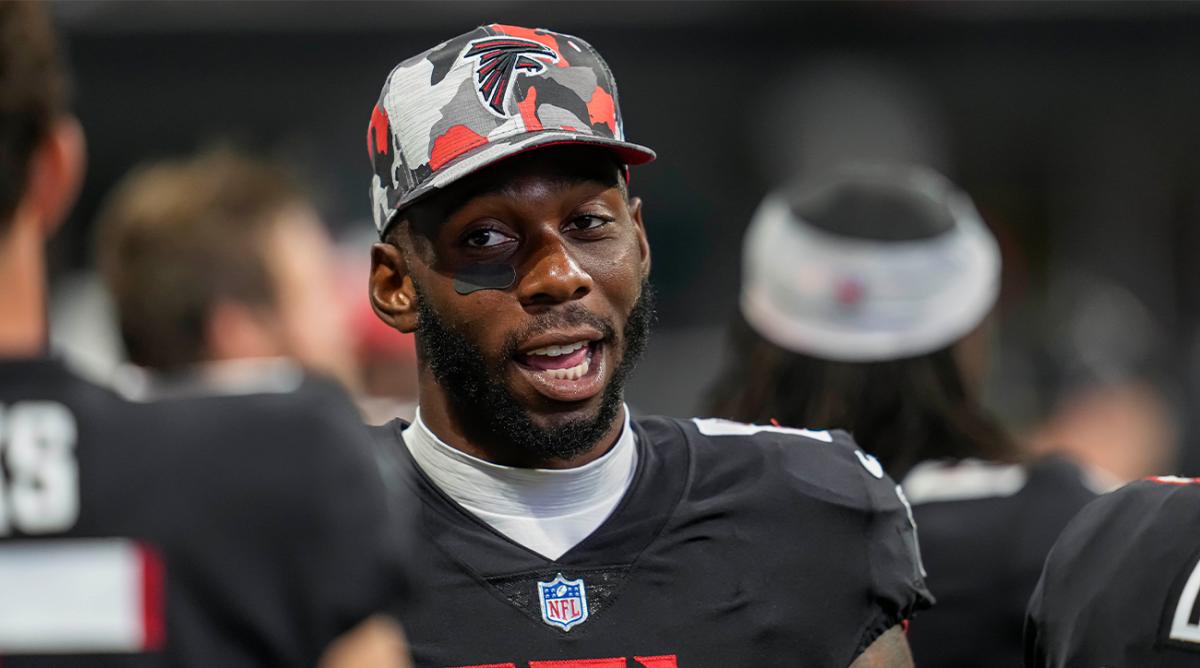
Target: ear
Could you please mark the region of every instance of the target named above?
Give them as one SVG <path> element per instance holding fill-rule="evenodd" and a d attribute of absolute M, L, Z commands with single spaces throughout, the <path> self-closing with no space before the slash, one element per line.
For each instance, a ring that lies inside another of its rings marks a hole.
<path fill-rule="evenodd" d="M 381 242 L 373 245 L 371 252 L 372 263 L 370 277 L 369 294 L 373 310 L 382 321 L 400 332 L 411 333 L 417 329 L 417 296 L 403 252 L 396 245 Z"/>
<path fill-rule="evenodd" d="M 74 203 L 81 186 L 84 172 L 86 149 L 83 131 L 78 121 L 73 116 L 62 116 L 55 121 L 46 137 L 35 150 L 31 160 L 26 192 L 22 205 L 38 219 L 44 236 L 49 237 L 64 219 Z"/>
<path fill-rule="evenodd" d="M 631 197 L 629 201 L 630 215 L 635 224 L 636 232 L 639 246 L 641 270 L 641 275 L 643 279 L 648 278 L 651 267 L 651 254 L 643 220 L 643 203 L 640 197 Z"/>

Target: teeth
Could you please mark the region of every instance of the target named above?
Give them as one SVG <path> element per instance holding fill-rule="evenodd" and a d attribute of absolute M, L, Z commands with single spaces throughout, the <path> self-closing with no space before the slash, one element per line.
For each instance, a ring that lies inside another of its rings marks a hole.
<path fill-rule="evenodd" d="M 568 368 L 548 370 L 541 372 L 551 378 L 569 380 L 576 380 L 587 374 L 589 369 L 590 363 L 590 359 L 584 359 L 580 364 L 573 367 Z"/>
<path fill-rule="evenodd" d="M 587 341 L 579 341 L 575 343 L 564 345 L 551 345 L 528 352 L 527 355 L 535 355 L 553 357 L 565 355 L 573 352 L 587 345 Z"/>

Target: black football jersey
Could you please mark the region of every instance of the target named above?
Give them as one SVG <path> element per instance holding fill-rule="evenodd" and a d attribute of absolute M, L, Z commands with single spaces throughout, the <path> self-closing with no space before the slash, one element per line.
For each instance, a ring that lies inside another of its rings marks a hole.
<path fill-rule="evenodd" d="M 0 361 L 0 664 L 5 668 L 52 666 L 312 666 L 329 641 L 384 605 L 404 583 L 383 537 L 390 528 L 384 488 L 370 440 L 349 403 L 331 383 L 307 378 L 293 391 L 137 403 L 76 377 L 56 360 Z"/>
<path fill-rule="evenodd" d="M 1065 459 L 1050 457 L 1028 465 L 995 464 L 974 460 L 917 467 L 904 482 L 921 537 L 921 552 L 928 575 L 927 584 L 937 597 L 938 605 L 914 621 L 909 628 L 909 639 L 917 665 L 923 668 L 1015 668 L 1022 664 L 1022 631 L 1027 604 L 1040 575 L 1045 558 L 1058 535 L 1080 508 L 1097 496 L 1077 466 Z"/>
<path fill-rule="evenodd" d="M 719 668 L 791 666 L 844 668 L 882 633 L 932 601 L 924 585 L 911 516 L 893 481 L 843 433 L 756 427 L 721 420 L 633 419 L 639 457 L 633 481 L 619 505 L 598 529 L 556 560 L 550 560 L 511 541 L 456 504 L 421 474 L 402 441 L 403 422 L 397 420 L 373 430 L 381 446 L 395 455 L 412 503 L 420 505 L 419 536 L 432 560 L 424 575 L 430 591 L 403 619 L 417 667 L 562 668 Z"/>
<path fill-rule="evenodd" d="M 1107 668 L 1167 668 L 1200 665 L 1200 485 L 1200 480 L 1159 478 L 1132 483 L 1087 505 L 1065 529 L 1048 556 L 1043 574 L 1030 602 L 1026 632 L 1026 665 L 1032 667 L 1103 666 Z"/>

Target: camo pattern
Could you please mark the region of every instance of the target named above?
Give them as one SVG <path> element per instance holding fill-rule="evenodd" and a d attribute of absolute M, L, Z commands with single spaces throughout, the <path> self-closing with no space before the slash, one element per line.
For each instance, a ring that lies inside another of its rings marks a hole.
<path fill-rule="evenodd" d="M 366 140 L 373 167 L 371 190 L 373 218 L 381 234 L 394 213 L 424 195 L 502 158 L 542 144 L 587 143 L 611 147 L 627 164 L 640 164 L 654 159 L 652 150 L 625 141 L 615 82 L 605 62 L 589 44 L 579 38 L 544 30 L 492 24 L 461 35 L 400 63 L 388 75 L 371 117 Z"/>

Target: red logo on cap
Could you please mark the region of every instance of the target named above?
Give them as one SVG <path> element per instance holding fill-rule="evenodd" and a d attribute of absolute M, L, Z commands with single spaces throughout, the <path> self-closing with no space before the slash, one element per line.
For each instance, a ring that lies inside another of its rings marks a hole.
<path fill-rule="evenodd" d="M 538 58 L 547 58 L 550 64 L 559 61 L 558 53 L 542 43 L 515 37 L 487 37 L 472 42 L 463 57 L 477 59 L 475 71 L 476 89 L 482 102 L 496 115 L 507 118 L 511 116 L 505 109 L 511 88 L 512 77 L 517 73 L 534 74 L 544 71 L 547 62 Z"/>

